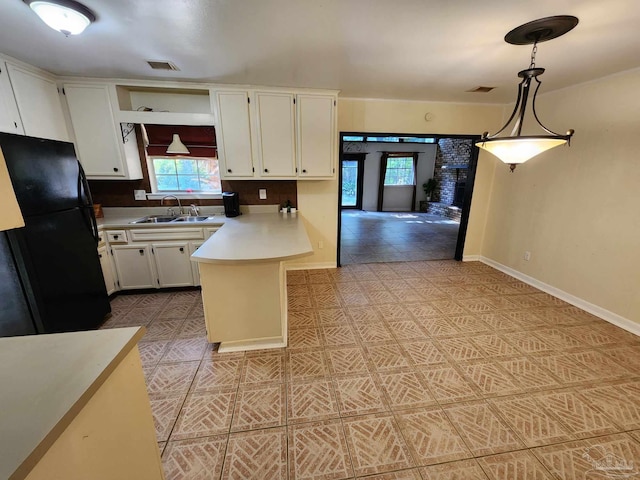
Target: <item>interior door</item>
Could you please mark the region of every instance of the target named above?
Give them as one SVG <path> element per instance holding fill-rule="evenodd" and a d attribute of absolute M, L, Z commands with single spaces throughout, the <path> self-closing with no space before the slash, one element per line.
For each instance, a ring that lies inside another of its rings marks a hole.
<path fill-rule="evenodd" d="M 341 160 L 341 170 L 340 174 L 341 190 L 341 209 L 362 209 L 364 169 L 364 154 L 344 154 Z"/>

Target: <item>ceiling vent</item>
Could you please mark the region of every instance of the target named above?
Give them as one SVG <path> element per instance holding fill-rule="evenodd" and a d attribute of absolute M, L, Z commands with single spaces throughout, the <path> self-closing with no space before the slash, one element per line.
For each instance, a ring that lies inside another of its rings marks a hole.
<path fill-rule="evenodd" d="M 157 70 L 163 70 L 178 71 L 180 70 L 176 65 L 171 62 L 161 61 L 147 61 L 147 62 L 152 69 Z"/>
<path fill-rule="evenodd" d="M 494 87 L 478 86 L 478 87 L 468 90 L 467 91 L 467 92 L 476 93 L 487 93 L 496 88 Z"/>

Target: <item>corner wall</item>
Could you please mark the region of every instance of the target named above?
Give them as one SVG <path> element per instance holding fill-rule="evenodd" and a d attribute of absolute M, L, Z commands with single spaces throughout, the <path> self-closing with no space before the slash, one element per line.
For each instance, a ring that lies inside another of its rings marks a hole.
<path fill-rule="evenodd" d="M 512 175 L 504 165 L 497 166 L 493 178 L 482 256 L 569 294 L 617 316 L 640 323 L 640 162 L 638 158 L 638 137 L 640 133 L 640 97 L 637 92 L 640 81 L 640 69 L 543 95 L 537 101 L 537 114 L 549 128 L 558 130 L 574 128 L 576 132 L 569 147 L 557 147 L 518 167 Z M 524 251 L 531 251 L 531 261 L 524 261 Z"/>

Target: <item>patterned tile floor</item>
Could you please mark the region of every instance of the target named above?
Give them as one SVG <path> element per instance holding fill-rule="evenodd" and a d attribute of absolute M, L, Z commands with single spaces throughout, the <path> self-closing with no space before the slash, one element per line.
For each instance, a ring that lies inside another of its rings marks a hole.
<path fill-rule="evenodd" d="M 440 216 L 418 212 L 373 212 L 357 210 L 343 210 L 341 214 L 341 265 L 381 262 L 414 261 L 454 259 L 459 223 Z"/>
<path fill-rule="evenodd" d="M 355 265 L 329 270 L 291 271 L 288 276 L 290 338 L 286 349 L 220 355 L 205 340 L 199 291 L 117 296 L 112 302 L 114 314 L 105 327 L 145 324 L 149 328 L 140 348 L 167 479 L 336 479 L 365 477 L 390 480 L 640 478 L 640 338 L 482 264 L 436 261 L 425 262 Z"/>

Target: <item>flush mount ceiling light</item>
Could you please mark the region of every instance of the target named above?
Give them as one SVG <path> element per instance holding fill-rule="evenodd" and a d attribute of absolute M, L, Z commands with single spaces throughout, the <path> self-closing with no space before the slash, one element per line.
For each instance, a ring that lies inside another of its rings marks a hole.
<path fill-rule="evenodd" d="M 190 152 L 180 139 L 179 134 L 173 134 L 172 142 L 168 147 L 165 154 L 190 154 Z"/>
<path fill-rule="evenodd" d="M 77 35 L 83 32 L 87 26 L 96 20 L 95 14 L 85 6 L 73 0 L 23 0 L 49 27 L 62 33 L 67 36 L 72 35 Z"/>
<path fill-rule="evenodd" d="M 518 75 L 522 80 L 518 87 L 518 94 L 515 107 L 510 117 L 506 123 L 499 131 L 492 135 L 485 131 L 480 141 L 475 142 L 477 146 L 491 153 L 510 166 L 512 173 L 516 166 L 545 151 L 564 144 L 568 144 L 575 130 L 568 130 L 564 136 L 550 130 L 543 125 L 538 117 L 535 108 L 536 97 L 542 82 L 538 78 L 546 70 L 535 66 L 535 58 L 538 43 L 556 38 L 573 29 L 578 23 L 578 18 L 571 16 L 554 16 L 532 21 L 516 28 L 509 32 L 505 37 L 505 42 L 516 45 L 533 45 L 531 56 L 531 62 L 528 68 L 519 72 Z M 528 98 L 533 80 L 538 83 L 535 88 L 531 105 L 532 114 L 538 125 L 547 135 L 521 135 Z M 513 122 L 513 127 L 509 136 L 498 137 Z"/>

